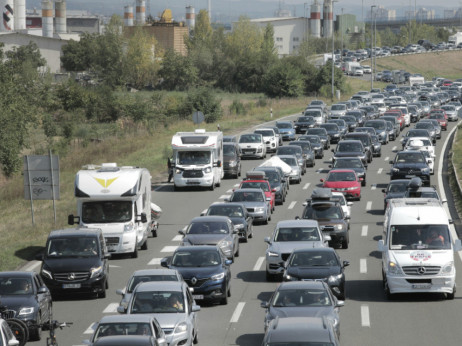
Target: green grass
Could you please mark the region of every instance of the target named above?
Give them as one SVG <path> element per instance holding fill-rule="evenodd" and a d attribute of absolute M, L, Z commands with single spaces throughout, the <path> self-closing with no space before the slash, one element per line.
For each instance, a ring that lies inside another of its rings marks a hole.
<path fill-rule="evenodd" d="M 449 160 L 449 179 L 451 187 L 451 190 L 454 196 L 454 202 L 457 210 L 460 215 L 462 211 L 462 194 L 457 183 L 456 179 L 456 175 L 454 174 L 454 170 L 456 171 L 459 179 L 459 184 L 462 184 L 462 133 L 460 125 L 456 133 L 455 138 L 452 147 L 451 152 L 452 150 L 451 160 Z"/>

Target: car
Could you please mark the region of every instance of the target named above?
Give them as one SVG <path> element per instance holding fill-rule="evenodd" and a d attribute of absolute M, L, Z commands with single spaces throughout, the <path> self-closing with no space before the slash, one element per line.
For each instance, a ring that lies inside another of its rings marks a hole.
<path fill-rule="evenodd" d="M 126 308 L 128 303 L 135 288 L 138 284 L 142 282 L 157 281 L 182 281 L 183 279 L 178 271 L 169 269 L 159 268 L 154 269 L 143 269 L 134 271 L 130 277 L 128 281 L 127 285 L 125 289 L 116 289 L 116 294 L 123 296 L 119 305 Z"/>
<path fill-rule="evenodd" d="M 341 206 L 338 202 L 322 199 L 312 199 L 306 202 L 302 215 L 302 219 L 309 219 L 318 221 L 320 227 L 324 234 L 330 236 L 329 246 L 341 246 L 342 248 L 347 249 L 349 245 L 349 224 L 347 221 L 349 217 L 344 214 Z"/>
<path fill-rule="evenodd" d="M 420 150 L 424 155 L 428 166 L 430 170 L 430 174 L 433 175 L 434 175 L 434 171 L 435 157 L 437 157 L 433 154 L 431 154 L 426 150 Z"/>
<path fill-rule="evenodd" d="M 278 145 L 281 146 L 283 145 L 283 141 L 282 136 L 280 133 L 279 128 L 275 126 L 272 126 L 274 127 L 270 127 L 273 129 L 278 140 Z"/>
<path fill-rule="evenodd" d="M 109 267 L 108 260 L 111 256 L 107 249 L 105 239 L 101 229 L 91 228 L 68 228 L 70 229 L 57 230 L 51 231 L 46 242 L 44 253 L 41 253 L 36 256 L 36 260 L 42 260 L 40 272 L 41 277 L 53 296 L 59 295 L 72 296 L 79 293 L 92 294 L 102 298 L 106 298 L 106 291 L 108 287 Z"/>
<path fill-rule="evenodd" d="M 310 106 L 317 106 L 324 110 L 327 108 L 327 104 L 322 100 L 312 100 L 309 105 Z"/>
<path fill-rule="evenodd" d="M 436 110 L 432 110 L 429 115 L 428 118 L 429 119 L 433 119 L 437 120 L 442 130 L 447 131 L 447 127 L 448 123 L 446 114 L 444 111 L 440 112 Z"/>
<path fill-rule="evenodd" d="M 435 148 L 431 140 L 427 137 L 410 137 L 407 141 L 404 150 L 419 150 L 423 151 L 424 150 L 429 152 L 431 157 L 435 155 Z"/>
<path fill-rule="evenodd" d="M 224 142 L 223 145 L 223 168 L 224 174 L 230 176 L 234 178 L 238 178 L 241 174 L 241 158 L 240 149 L 238 144 L 233 142 Z"/>
<path fill-rule="evenodd" d="M 381 151 L 382 145 L 377 135 L 373 135 L 372 137 L 371 135 L 372 145 L 372 155 L 375 157 L 381 157 Z"/>
<path fill-rule="evenodd" d="M 382 193 L 384 193 L 384 212 L 386 209 L 388 204 L 388 200 L 398 198 L 403 198 L 406 192 L 407 187 L 410 183 L 410 179 L 397 179 L 395 180 L 391 180 L 385 189 L 382 189 Z"/>
<path fill-rule="evenodd" d="M 253 132 L 259 134 L 263 135 L 263 140 L 266 145 L 266 151 L 267 153 L 276 151 L 279 145 L 279 141 L 277 137 L 276 138 L 276 134 L 272 128 L 258 128 Z"/>
<path fill-rule="evenodd" d="M 359 109 L 364 111 L 366 114 L 366 118 L 370 120 L 371 120 L 375 119 L 379 117 L 379 111 L 377 106 L 372 104 L 370 105 L 361 106 Z"/>
<path fill-rule="evenodd" d="M 238 136 L 232 135 L 225 135 L 227 136 L 223 136 L 223 143 L 236 143 L 237 145 L 238 141 Z"/>
<path fill-rule="evenodd" d="M 449 104 L 442 106 L 441 109 L 444 110 L 448 118 L 448 121 L 457 121 L 458 119 L 458 110 L 457 110 L 455 105 Z"/>
<path fill-rule="evenodd" d="M 361 181 L 356 174 L 354 170 L 350 169 L 331 169 L 326 178 L 319 179 L 323 184 L 323 188 L 329 188 L 333 191 L 343 193 L 347 199 L 355 199 L 359 201 L 361 198 Z"/>
<path fill-rule="evenodd" d="M 201 216 L 226 216 L 232 221 L 235 228 L 238 231 L 239 239 L 244 242 L 248 242 L 248 239 L 253 237 L 253 219 L 248 212 L 244 205 L 240 203 L 213 203 L 208 209 L 201 214 Z"/>
<path fill-rule="evenodd" d="M 201 246 L 186 246 L 177 248 L 171 257 L 166 257 L 161 260 L 161 266 L 178 270 L 193 293 L 193 299 L 211 302 L 218 302 L 223 305 L 228 304 L 228 299 L 231 295 L 231 271 L 230 267 L 233 261 L 226 258 L 221 249 L 215 246 L 207 245 Z"/>
<path fill-rule="evenodd" d="M 317 126 L 317 124 L 315 118 L 311 116 L 302 116 L 297 119 L 294 123 L 294 128 L 297 134 L 304 134 L 308 128 L 312 128 Z"/>
<path fill-rule="evenodd" d="M 0 318 L 0 345 L 11 346 L 16 346 L 20 345 L 20 343 L 16 338 L 13 332 L 8 324 L 4 319 Z"/>
<path fill-rule="evenodd" d="M 417 177 L 412 179 L 408 185 L 405 193 L 404 198 L 423 198 L 427 199 L 429 198 L 436 199 L 442 202 L 442 203 L 446 203 L 448 201 L 445 199 L 441 199 L 437 191 L 436 187 L 433 186 L 427 187 L 422 186 L 422 181 Z"/>
<path fill-rule="evenodd" d="M 430 170 L 426 162 L 426 158 L 422 152 L 416 150 L 412 151 L 401 151 L 396 154 L 395 159 L 390 161 L 390 164 L 392 164 L 391 175 L 391 180 L 398 179 L 409 179 L 415 177 L 419 177 L 422 181 L 425 186 L 430 186 Z"/>
<path fill-rule="evenodd" d="M 367 165 L 364 165 L 363 161 L 358 157 L 339 157 L 334 161 L 332 165 L 329 165 L 329 168 L 334 169 L 349 169 L 354 170 L 357 176 L 360 180 L 362 186 L 366 186 L 366 173 Z"/>
<path fill-rule="evenodd" d="M 360 140 L 362 143 L 365 150 L 365 153 L 367 158 L 366 163 L 371 163 L 373 158 L 372 151 L 372 141 L 371 134 L 367 133 L 355 132 L 350 132 L 352 133 L 348 133 L 345 137 L 344 140 Z"/>
<path fill-rule="evenodd" d="M 333 104 L 330 108 L 329 115 L 329 119 L 337 119 L 342 117 L 347 114 L 346 113 L 348 109 L 346 104 L 337 103 L 339 104 Z"/>
<path fill-rule="evenodd" d="M 383 115 L 380 119 L 391 122 L 393 126 L 394 132 L 394 133 L 392 136 L 390 132 L 389 134 L 389 138 L 394 141 L 397 138 L 401 131 L 401 127 L 399 121 L 396 117 L 388 115 Z"/>
<path fill-rule="evenodd" d="M 416 127 L 420 124 L 426 124 L 422 126 L 418 126 L 420 127 L 408 130 L 406 134 L 402 136 L 401 140 L 402 148 L 404 149 L 406 145 L 408 140 L 412 138 L 429 138 L 432 143 L 435 144 L 437 139 L 433 136 L 435 135 L 434 128 L 430 123 L 421 123 L 419 122 L 416 126 Z"/>
<path fill-rule="evenodd" d="M 288 179 L 285 178 L 284 174 L 281 170 L 276 167 L 270 167 L 261 166 L 253 169 L 264 172 L 270 184 L 272 190 L 275 190 L 275 201 L 276 205 L 282 205 L 285 201 L 286 196 L 288 192 Z"/>
<path fill-rule="evenodd" d="M 152 344 L 148 343 L 140 345 L 146 345 L 167 346 L 165 334 L 155 317 L 144 314 L 132 314 L 130 315 L 114 315 L 104 316 L 94 327 L 94 332 L 90 340 L 86 340 L 82 343 L 94 345 L 97 340 L 107 339 L 112 336 L 142 336 L 151 337 L 156 341 Z M 127 343 L 122 345 L 132 345 L 133 340 L 124 339 Z M 104 345 L 119 345 L 116 343 L 107 343 Z M 133 343 L 134 345 L 138 345 L 137 343 Z"/>
<path fill-rule="evenodd" d="M 330 144 L 337 143 L 343 138 L 341 131 L 337 124 L 329 123 L 325 123 L 318 126 L 321 128 L 324 128 L 329 136 L 330 140 Z"/>
<path fill-rule="evenodd" d="M 432 124 L 434 126 L 436 134 L 436 139 L 441 139 L 441 127 L 439 121 L 436 119 L 430 119 L 426 118 L 428 119 L 423 119 L 418 122 L 419 123 L 423 123 L 428 122 Z M 416 125 L 417 127 L 417 124 Z"/>
<path fill-rule="evenodd" d="M 333 155 L 332 160 L 333 164 L 338 158 L 347 157 L 356 157 L 360 158 L 364 165 L 367 165 L 368 161 L 367 155 L 363 145 L 360 140 L 343 140 L 338 143 L 336 150 L 332 149 Z"/>
<path fill-rule="evenodd" d="M 392 122 L 387 120 L 385 121 L 386 125 L 386 129 L 388 137 L 390 141 L 394 141 L 396 138 L 396 133 L 395 128 Z"/>
<path fill-rule="evenodd" d="M 351 111 L 347 111 L 346 115 L 350 116 L 354 116 L 356 119 L 357 123 L 359 127 L 363 126 L 366 116 L 365 117 L 365 112 L 362 110 L 349 110 Z"/>
<path fill-rule="evenodd" d="M 323 149 L 329 149 L 330 147 L 330 137 L 327 132 L 326 129 L 317 127 L 319 128 L 311 128 L 306 131 L 306 135 L 315 135 L 319 136 L 320 139 L 322 144 L 323 144 Z"/>
<path fill-rule="evenodd" d="M 283 279 L 285 281 L 294 281 L 315 280 L 327 282 L 328 285 L 333 294 L 340 300 L 345 300 L 345 277 L 344 268 L 351 264 L 347 261 L 341 261 L 339 256 L 335 250 L 331 248 L 305 248 L 294 250 L 287 261 L 285 261 Z"/>
<path fill-rule="evenodd" d="M 127 345 L 136 346 L 147 346 L 168 345 L 164 341 L 166 339 L 159 339 L 163 342 L 160 344 L 159 340 L 151 336 L 143 335 L 118 335 L 114 336 L 109 336 L 100 338 L 93 343 L 92 346 L 123 346 Z"/>
<path fill-rule="evenodd" d="M 348 132 L 352 132 L 356 129 L 357 125 L 357 122 L 355 117 L 350 115 L 344 115 L 346 116 L 342 117 L 342 120 L 344 120 L 348 127 Z"/>
<path fill-rule="evenodd" d="M 251 133 L 253 134 L 242 134 L 239 139 L 239 145 L 241 156 L 242 158 L 251 157 L 255 157 L 263 159 L 266 158 L 266 144 L 264 143 L 263 136 L 260 134 Z"/>
<path fill-rule="evenodd" d="M 238 229 L 233 224 L 230 218 L 226 216 L 212 216 L 194 217 L 184 231 L 180 229 L 179 234 L 183 235 L 183 239 L 181 241 L 181 246 L 206 245 L 215 245 L 219 247 L 228 258 L 234 260 L 234 258 L 239 256 L 239 242 Z"/>
<path fill-rule="evenodd" d="M 310 106 L 303 112 L 304 116 L 309 116 L 314 118 L 317 126 L 318 125 L 321 124 L 325 122 L 326 114 L 324 109 L 319 107 Z"/>
<path fill-rule="evenodd" d="M 283 140 L 295 140 L 295 130 L 291 121 L 277 121 L 276 123 L 276 127 L 278 128 Z"/>
<path fill-rule="evenodd" d="M 417 106 L 409 104 L 408 105 L 408 110 L 410 114 L 411 120 L 411 122 L 416 122 L 420 120 L 420 113 L 417 107 Z"/>
<path fill-rule="evenodd" d="M 363 65 L 363 73 L 366 74 L 371 74 L 372 72 L 372 70 L 370 66 L 368 65 Z"/>
<path fill-rule="evenodd" d="M 289 176 L 289 181 L 298 184 L 302 183 L 301 182 L 302 171 L 296 156 L 292 155 L 278 155 L 279 158 L 285 163 L 291 167 L 291 172 Z"/>
<path fill-rule="evenodd" d="M 302 135 L 297 138 L 298 141 L 309 141 L 311 145 L 313 151 L 315 155 L 315 158 L 320 158 L 321 160 L 324 156 L 324 149 L 323 144 L 319 136 L 315 135 Z"/>
<path fill-rule="evenodd" d="M 196 305 L 195 301 L 186 282 L 182 281 L 176 282 L 168 281 L 158 282 L 144 282 L 137 285 L 126 308 L 119 306 L 116 311 L 130 315 L 146 314 L 156 318 L 166 337 L 167 345 L 191 345 L 198 342 L 198 337 L 197 312 L 200 311 L 200 306 Z M 176 302 L 172 302 L 173 298 Z"/>
<path fill-rule="evenodd" d="M 367 133 L 371 135 L 377 135 L 377 134 L 376 130 L 372 127 L 365 127 L 364 126 L 356 128 L 354 132 L 357 133 Z"/>
<path fill-rule="evenodd" d="M 271 213 L 273 213 L 275 208 L 275 193 L 276 191 L 272 189 L 270 184 L 266 176 L 264 171 L 253 170 L 246 173 L 246 177 L 240 184 L 238 188 L 240 189 L 251 188 L 259 188 L 263 190 L 267 199 L 267 201 L 269 197 L 270 207 Z"/>
<path fill-rule="evenodd" d="M 6 272 L 0 272 L 0 290 L 1 304 L 7 306 L 9 310 L 15 311 L 15 317 L 25 323 L 29 330 L 29 336 L 30 340 L 40 340 L 42 331 L 41 324 L 50 322 L 52 318 L 52 298 L 49 290 L 40 276 L 36 272 L 8 271 Z"/>
<path fill-rule="evenodd" d="M 349 128 L 345 121 L 342 119 L 330 119 L 332 120 L 328 120 L 327 123 L 333 123 L 338 125 L 340 132 L 342 139 L 344 135 L 349 132 Z"/>
<path fill-rule="evenodd" d="M 292 146 L 288 145 L 290 146 L 286 146 L 280 147 L 278 148 L 275 155 L 280 157 L 281 156 L 295 156 L 297 159 L 298 163 L 300 167 L 301 174 L 304 175 L 306 171 L 306 159 L 303 154 L 303 150 L 302 150 L 301 146 Z"/>
<path fill-rule="evenodd" d="M 298 248 L 315 247 L 323 247 L 327 246 L 330 237 L 322 234 L 317 221 L 311 220 L 285 220 L 277 223 L 271 237 L 265 237 L 264 240 L 268 245 L 266 252 L 266 277 L 267 281 L 273 281 L 277 279 L 281 280 L 284 269 L 283 262 L 287 260 L 293 250 Z"/>
<path fill-rule="evenodd" d="M 387 125 L 385 121 L 381 119 L 378 119 L 374 120 L 369 120 L 364 123 L 364 127 L 370 127 L 374 128 L 376 133 L 378 136 L 382 144 L 388 144 L 389 140 L 389 137 L 387 129 Z"/>
<path fill-rule="evenodd" d="M 266 197 L 264 191 L 259 188 L 257 189 L 235 189 L 232 193 L 230 197 L 225 199 L 226 202 L 233 202 L 242 203 L 246 208 L 248 212 L 252 218 L 254 223 L 257 222 L 262 222 L 266 225 L 271 219 L 271 210 L 269 202 Z"/>
<path fill-rule="evenodd" d="M 289 146 L 298 146 L 302 149 L 302 153 L 305 160 L 306 166 L 313 167 L 315 166 L 315 154 L 311 147 L 311 142 L 309 141 L 296 140 L 296 141 L 291 142 L 290 141 Z"/>

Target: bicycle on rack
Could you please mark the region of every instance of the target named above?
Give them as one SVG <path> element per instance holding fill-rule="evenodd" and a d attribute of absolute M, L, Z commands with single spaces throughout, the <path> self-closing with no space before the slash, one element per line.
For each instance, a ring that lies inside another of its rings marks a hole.
<path fill-rule="evenodd" d="M 74 323 L 70 322 L 60 322 L 56 320 L 52 320 L 43 324 L 42 323 L 42 328 L 50 330 L 49 331 L 49 337 L 47 337 L 47 341 L 46 345 L 49 346 L 58 346 L 58 344 L 55 333 L 55 330 L 59 328 L 61 330 L 66 327 L 69 327 Z"/>
<path fill-rule="evenodd" d="M 19 319 L 15 318 L 17 311 L 8 309 L 8 307 L 0 304 L 0 317 L 5 320 L 12 331 L 15 337 L 19 342 L 19 346 L 24 346 L 28 340 L 29 336 L 29 331 L 28 327 L 25 322 Z"/>

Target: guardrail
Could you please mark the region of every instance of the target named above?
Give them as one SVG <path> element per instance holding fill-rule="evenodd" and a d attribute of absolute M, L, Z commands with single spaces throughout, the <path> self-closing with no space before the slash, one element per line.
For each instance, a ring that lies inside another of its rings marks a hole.
<path fill-rule="evenodd" d="M 452 164 L 455 177 L 459 191 L 461 194 L 462 196 L 462 185 L 460 181 L 459 176 L 457 172 L 456 166 L 454 164 L 454 152 L 452 152 L 451 159 L 451 164 Z M 452 143 L 452 149 L 454 146 L 454 144 L 457 138 L 457 136 L 459 128 L 459 124 L 458 123 L 456 129 Z"/>

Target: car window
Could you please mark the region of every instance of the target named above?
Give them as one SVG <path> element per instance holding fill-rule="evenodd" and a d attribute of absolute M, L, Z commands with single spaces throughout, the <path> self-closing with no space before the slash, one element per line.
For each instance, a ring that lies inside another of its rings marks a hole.
<path fill-rule="evenodd" d="M 93 341 L 95 341 L 102 337 L 116 335 L 148 335 L 152 336 L 152 330 L 149 323 L 130 323 L 123 322 L 119 323 L 105 323 L 99 324 L 97 330 L 95 331 Z"/>
<path fill-rule="evenodd" d="M 326 180 L 330 182 L 343 181 L 355 181 L 357 180 L 355 174 L 352 172 L 330 172 L 328 175 Z"/>
<path fill-rule="evenodd" d="M 260 134 L 246 134 L 241 136 L 239 140 L 239 143 L 258 143 L 262 142 L 262 138 Z"/>
<path fill-rule="evenodd" d="M 409 182 L 398 182 L 396 183 L 392 182 L 388 185 L 387 190 L 387 192 L 390 193 L 402 193 L 406 191 L 407 187 L 409 184 Z"/>
<path fill-rule="evenodd" d="M 310 207 L 306 208 L 304 216 L 305 219 L 338 219 L 342 218 L 342 214 L 340 208 L 340 207 L 333 206 L 327 205 L 319 205 L 321 206 Z"/>
<path fill-rule="evenodd" d="M 390 228 L 390 249 L 399 249 L 403 250 L 408 249 L 450 249 L 450 240 L 448 226 L 446 225 L 392 225 Z"/>
<path fill-rule="evenodd" d="M 0 277 L 0 295 L 33 295 L 32 282 L 30 279 L 31 278 L 23 277 Z"/>
<path fill-rule="evenodd" d="M 297 252 L 292 255 L 288 265 L 292 266 L 338 266 L 339 264 L 337 258 L 333 252 L 319 251 L 309 251 L 305 252 Z"/>
<path fill-rule="evenodd" d="M 332 303 L 327 292 L 323 290 L 315 289 L 308 289 L 310 290 L 302 289 L 298 290 L 294 289 L 289 290 L 287 289 L 276 291 L 273 297 L 272 302 L 273 307 L 293 307 L 316 306 L 324 306 L 331 305 Z"/>
<path fill-rule="evenodd" d="M 178 281 L 178 277 L 175 275 L 162 274 L 164 275 L 137 275 L 132 277 L 127 287 L 127 293 L 131 293 L 139 283 L 143 282 L 162 281 Z"/>
<path fill-rule="evenodd" d="M 297 227 L 293 228 L 287 227 L 277 229 L 275 234 L 274 241 L 280 242 L 305 241 L 320 241 L 319 232 L 316 227 L 304 227 L 306 228 Z"/>
<path fill-rule="evenodd" d="M 251 192 L 240 191 L 233 193 L 233 194 L 231 198 L 231 202 L 264 202 L 264 198 L 262 194 L 257 192 L 249 191 Z"/>
<path fill-rule="evenodd" d="M 172 260 L 172 265 L 176 267 L 203 267 L 214 266 L 218 265 L 222 263 L 220 256 L 218 252 L 213 250 L 207 251 L 192 251 L 191 252 L 185 251 L 179 251 L 174 254 Z"/>
<path fill-rule="evenodd" d="M 224 222 L 193 222 L 189 227 L 187 231 L 187 234 L 228 234 L 229 230 L 228 225 Z"/>
<path fill-rule="evenodd" d="M 177 291 L 170 292 L 170 291 L 144 291 L 140 292 L 135 292 L 135 295 L 133 296 L 131 314 L 150 313 L 170 313 L 174 312 L 177 313 L 181 312 L 185 312 L 184 303 L 184 297 L 182 293 Z"/>
<path fill-rule="evenodd" d="M 225 216 L 232 217 L 243 217 L 244 215 L 242 208 L 243 207 L 237 206 L 211 206 L 208 211 L 207 215 Z"/>

